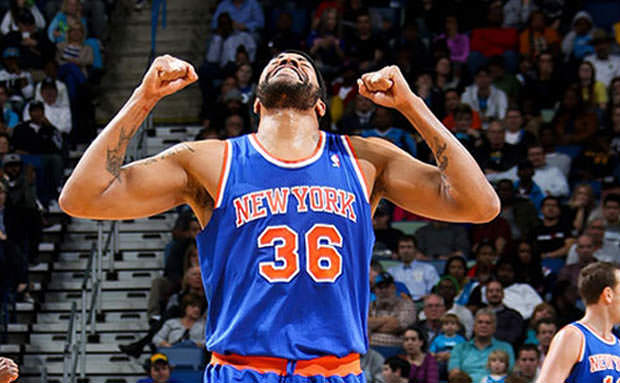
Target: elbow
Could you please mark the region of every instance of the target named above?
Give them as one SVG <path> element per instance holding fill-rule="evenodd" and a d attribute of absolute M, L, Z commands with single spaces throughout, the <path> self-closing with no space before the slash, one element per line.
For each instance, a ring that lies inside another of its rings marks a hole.
<path fill-rule="evenodd" d="M 499 198 L 493 189 L 490 194 L 490 195 L 480 198 L 475 206 L 475 210 L 473 210 L 470 219 L 471 222 L 477 224 L 481 224 L 490 222 L 496 218 L 499 214 L 501 210 L 501 203 Z"/>
<path fill-rule="evenodd" d="M 59 197 L 58 202 L 60 209 L 67 214 L 74 217 L 84 217 L 83 210 L 85 205 L 85 201 L 71 193 L 71 191 L 67 188 L 67 184 L 62 190 Z"/>

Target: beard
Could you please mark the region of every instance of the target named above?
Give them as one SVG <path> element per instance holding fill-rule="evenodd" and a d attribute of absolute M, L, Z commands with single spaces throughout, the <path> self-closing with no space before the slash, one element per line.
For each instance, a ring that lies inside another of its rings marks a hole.
<path fill-rule="evenodd" d="M 267 79 L 258 85 L 257 92 L 257 97 L 260 102 L 265 108 L 270 109 L 288 108 L 300 110 L 307 110 L 313 108 L 318 100 L 320 92 L 318 88 L 313 86 L 309 81 L 291 83 L 285 80 L 271 79 Z"/>

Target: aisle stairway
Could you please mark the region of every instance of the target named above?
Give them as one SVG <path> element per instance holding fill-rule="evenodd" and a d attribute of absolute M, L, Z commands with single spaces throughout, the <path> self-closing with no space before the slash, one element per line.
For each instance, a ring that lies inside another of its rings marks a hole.
<path fill-rule="evenodd" d="M 96 111 L 96 119 L 99 124 L 104 124 L 112 118 L 128 98 L 133 90 L 139 83 L 147 65 L 151 47 L 151 9 L 148 7 L 140 11 L 134 11 L 120 20 L 115 20 L 111 30 L 111 40 L 107 48 L 106 73 L 102 81 L 102 92 Z M 158 28 L 157 36 L 156 55 L 170 54 L 188 61 L 198 69 L 203 60 L 210 21 L 209 11 L 213 4 L 214 0 L 175 0 L 167 2 L 167 29 Z M 182 123 L 197 122 L 200 113 L 201 97 L 198 85 L 194 84 L 183 92 L 168 97 L 159 104 L 154 113 L 155 122 L 166 123 Z"/>
<path fill-rule="evenodd" d="M 36 281 L 39 292 L 37 304 L 19 304 L 19 324 L 10 325 L 9 344 L 0 346 L 0 353 L 16 358 L 21 363 L 22 383 L 40 382 L 41 368 L 47 369 L 48 382 L 62 382 L 63 355 L 72 301 L 77 303 L 79 312 L 81 297 L 82 278 L 92 244 L 97 239 L 97 222 L 89 220 L 70 219 L 59 212 L 51 217 L 59 223 L 50 228 L 46 234 L 46 243 L 42 244 L 41 263 L 31 269 L 31 278 Z M 170 232 L 176 216 L 172 211 L 149 218 L 120 222 L 119 252 L 114 259 L 115 275 L 110 273 L 103 282 L 102 297 L 102 308 L 103 316 L 96 326 L 99 339 L 92 339 L 87 345 L 86 375 L 90 383 L 131 383 L 144 376 L 142 363 L 146 355 L 138 360 L 119 353 L 118 344 L 130 343 L 144 335 L 148 328 L 146 314 L 147 298 L 152 279 L 160 274 L 163 267 L 163 254 L 165 246 L 171 237 Z M 169 126 L 155 128 L 154 136 L 147 138 L 147 152 L 152 155 L 177 142 L 192 139 L 199 130 L 199 126 Z M 108 269 L 111 254 L 103 260 L 104 271 Z M 111 223 L 105 221 L 103 230 L 108 231 Z"/>

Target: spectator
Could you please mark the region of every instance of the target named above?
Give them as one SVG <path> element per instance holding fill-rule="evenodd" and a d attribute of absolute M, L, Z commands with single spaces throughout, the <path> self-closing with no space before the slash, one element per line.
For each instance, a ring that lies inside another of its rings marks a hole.
<path fill-rule="evenodd" d="M 187 248 L 195 239 L 200 230 L 200 226 L 196 218 L 191 213 L 187 212 L 179 215 L 172 231 L 172 240 L 166 246 L 164 254 L 164 276 L 170 283 L 172 290 L 178 290 L 181 286 L 181 282 L 184 274 L 183 263 L 185 253 Z M 153 312 L 157 310 L 153 306 Z"/>
<path fill-rule="evenodd" d="M 509 357 L 507 352 L 503 350 L 493 350 L 489 355 L 487 363 L 487 368 L 490 374 L 485 376 L 481 381 L 481 383 L 504 383 L 507 377 L 509 369 Z"/>
<path fill-rule="evenodd" d="M 568 203 L 567 219 L 572 223 L 573 233 L 578 234 L 582 233 L 585 228 L 586 221 L 593 210 L 595 203 L 592 187 L 588 184 L 584 183 L 585 184 L 580 184 L 574 187 L 571 197 Z"/>
<path fill-rule="evenodd" d="M 224 124 L 224 133 L 225 137 L 230 138 L 238 137 L 245 133 L 246 129 L 245 124 L 243 118 L 240 114 L 236 113 L 232 113 L 225 119 Z"/>
<path fill-rule="evenodd" d="M 469 269 L 468 273 L 468 277 L 472 278 L 476 275 L 478 270 L 480 266 L 484 265 L 488 266 L 493 270 L 494 266 L 498 259 L 498 255 L 495 247 L 493 243 L 489 242 L 481 242 L 475 251 L 475 257 L 476 263 Z"/>
<path fill-rule="evenodd" d="M 522 197 L 515 194 L 514 186 L 512 181 L 508 179 L 503 179 L 497 182 L 497 191 L 501 201 L 502 209 L 500 216 L 507 220 L 510 225 L 513 239 L 524 238 L 529 238 L 532 229 L 537 225 L 538 221 L 536 208 L 530 200 Z"/>
<path fill-rule="evenodd" d="M 382 381 L 385 383 L 408 383 L 409 379 L 410 365 L 407 361 L 397 356 L 393 356 L 386 359 L 383 365 L 383 374 Z"/>
<path fill-rule="evenodd" d="M 593 256 L 596 260 L 608 262 L 617 264 L 620 263 L 620 248 L 613 242 L 604 240 L 606 228 L 605 219 L 594 217 L 588 221 L 584 233 L 591 239 L 593 248 Z M 569 249 L 568 255 L 565 263 L 568 265 L 579 263 L 579 256 L 577 250 L 577 246 L 573 244 Z"/>
<path fill-rule="evenodd" d="M 559 145 L 582 145 L 591 137 L 596 133 L 598 121 L 595 113 L 584 104 L 581 91 L 576 85 L 571 85 L 566 88 L 563 95 L 563 98 L 552 122 L 557 134 Z"/>
<path fill-rule="evenodd" d="M 487 66 L 482 66 L 476 72 L 473 85 L 467 87 L 462 95 L 461 100 L 464 103 L 470 105 L 472 109 L 479 112 L 484 128 L 486 128 L 491 119 L 504 119 L 508 103 L 507 95 L 501 90 L 492 85 L 489 70 Z"/>
<path fill-rule="evenodd" d="M 184 313 L 181 318 L 173 318 L 166 320 L 162 327 L 153 338 L 153 341 L 157 347 L 170 347 L 178 343 L 191 342 L 197 346 L 202 348 L 204 345 L 205 319 L 203 315 L 204 309 L 204 297 L 197 296 L 191 294 L 184 296 L 180 311 Z"/>
<path fill-rule="evenodd" d="M 541 262 L 540 254 L 533 247 L 529 241 L 522 239 L 513 246 L 516 254 L 512 255 L 516 266 L 516 281 L 519 283 L 525 283 L 531 286 L 542 296 L 544 291 L 545 283 L 545 279 Z"/>
<path fill-rule="evenodd" d="M 459 289 L 454 299 L 455 303 L 464 306 L 467 304 L 471 290 L 473 285 L 467 275 L 467 266 L 465 258 L 461 256 L 452 256 L 445 262 L 443 276 L 450 276 L 455 279 L 458 285 Z"/>
<path fill-rule="evenodd" d="M 356 16 L 356 29 L 354 34 L 346 41 L 345 48 L 345 52 L 347 57 L 354 59 L 359 62 L 359 67 L 360 71 L 365 72 L 373 70 L 378 68 L 383 59 L 384 53 L 384 44 L 379 37 L 373 34 L 370 17 L 367 9 L 361 9 Z M 402 36 L 407 37 L 406 26 Z"/>
<path fill-rule="evenodd" d="M 44 115 L 51 125 L 55 127 L 58 131 L 64 135 L 69 135 L 72 130 L 72 119 L 71 110 L 68 105 L 59 103 L 58 90 L 56 87 L 56 81 L 46 77 L 41 83 L 41 96 L 44 108 Z M 28 103 L 24 109 L 23 121 L 33 120 L 29 110 L 30 103 Z M 37 103 L 41 101 L 33 101 Z"/>
<path fill-rule="evenodd" d="M 414 326 L 406 329 L 403 336 L 403 348 L 405 351 L 404 359 L 410 364 L 409 381 L 419 383 L 439 383 L 439 377 L 437 361 L 428 351 L 428 341 L 424 330 L 418 327 Z"/>
<path fill-rule="evenodd" d="M 219 66 L 220 69 L 224 68 L 231 63 L 234 63 L 237 50 L 242 46 L 248 54 L 250 62 L 254 62 L 256 55 L 256 42 L 251 34 L 243 31 L 235 30 L 233 24 L 230 14 L 223 12 L 218 17 L 216 29 L 211 39 L 206 55 L 206 61 L 211 64 Z"/>
<path fill-rule="evenodd" d="M 415 322 L 416 314 L 415 307 L 410 298 L 396 296 L 395 292 L 396 290 L 393 277 L 387 273 L 382 273 L 375 278 L 375 288 L 376 300 L 371 303 L 368 324 L 370 335 L 370 346 L 387 358 L 396 355 L 401 352 L 402 338 L 401 334 L 403 330 Z"/>
<path fill-rule="evenodd" d="M 44 17 L 41 13 L 36 4 L 28 2 L 24 0 L 11 0 L 9 9 L 5 14 L 0 25 L 0 32 L 2 35 L 6 35 L 11 32 L 19 30 L 18 23 L 16 22 L 18 18 L 18 14 L 24 10 L 29 11 L 33 16 L 37 30 L 44 30 L 46 25 L 46 21 Z"/>
<path fill-rule="evenodd" d="M 519 51 L 523 56 L 527 56 L 531 58 L 536 58 L 543 52 L 548 50 L 556 54 L 559 52 L 560 44 L 560 36 L 555 29 L 546 25 L 544 13 L 539 10 L 534 10 L 529 16 L 528 27 L 520 33 L 519 40 Z"/>
<path fill-rule="evenodd" d="M 446 312 L 445 304 L 443 299 L 441 296 L 432 293 L 424 297 L 424 303 L 423 307 L 424 319 L 419 322 L 419 325 L 424 328 L 428 336 L 429 342 L 432 342 L 437 335 L 441 332 L 441 318 Z"/>
<path fill-rule="evenodd" d="M 398 241 L 398 258 L 402 263 L 387 270 L 396 280 L 404 283 L 411 294 L 414 301 L 421 300 L 423 296 L 427 295 L 439 280 L 438 274 L 436 270 L 431 264 L 420 262 L 419 252 L 417 251 L 415 238 L 411 236 L 402 236 Z"/>
<path fill-rule="evenodd" d="M 566 154 L 556 151 L 556 145 L 558 142 L 557 134 L 553 126 L 546 124 L 539 129 L 540 145 L 542 145 L 545 155 L 545 162 L 550 166 L 558 168 L 566 178 L 568 178 L 571 166 L 571 157 Z"/>
<path fill-rule="evenodd" d="M 69 27 L 72 22 L 79 22 L 83 24 L 85 31 L 87 24 L 86 20 L 82 15 L 82 6 L 79 0 L 63 0 L 62 8 L 60 10 L 54 17 L 48 25 L 47 33 L 50 41 L 55 44 L 67 40 L 68 32 Z"/>
<path fill-rule="evenodd" d="M 57 43 L 57 50 L 56 59 L 60 66 L 60 70 L 64 75 L 68 84 L 69 88 L 75 87 L 74 83 L 79 84 L 83 83 L 86 79 L 88 75 L 88 69 L 93 64 L 94 60 L 92 47 L 84 44 L 85 38 L 84 24 L 77 22 L 70 22 L 68 26 L 67 39 Z M 77 70 L 81 71 L 81 75 L 73 72 Z M 75 68 L 71 65 L 75 65 Z"/>
<path fill-rule="evenodd" d="M 264 15 L 261 5 L 255 0 L 224 0 L 218 4 L 212 20 L 212 29 L 216 28 L 219 15 L 223 13 L 227 13 L 232 17 L 234 31 L 244 31 L 256 34 L 264 27 Z"/>
<path fill-rule="evenodd" d="M 415 85 L 415 93 L 424 100 L 425 104 L 429 107 L 434 114 L 440 118 L 444 116 L 444 98 L 441 89 L 434 85 L 431 73 L 427 71 L 419 71 L 416 76 Z"/>
<path fill-rule="evenodd" d="M 16 245 L 12 239 L 7 236 L 8 231 L 12 233 L 16 230 L 20 230 L 23 228 L 7 228 L 5 222 L 5 205 L 7 198 L 7 188 L 3 182 L 0 182 L 0 300 L 0 306 L 4 311 L 10 308 L 3 306 L 9 303 L 7 297 L 14 295 L 17 302 L 35 302 L 29 293 L 28 268 L 28 260 Z"/>
<path fill-rule="evenodd" d="M 410 134 L 399 128 L 394 126 L 394 117 L 393 110 L 377 106 L 372 121 L 372 129 L 362 131 L 362 137 L 380 137 L 386 139 L 407 152 L 415 157 L 417 150 L 416 142 Z"/>
<path fill-rule="evenodd" d="M 562 268 L 558 274 L 557 280 L 569 280 L 574 286 L 578 286 L 578 280 L 580 271 L 587 265 L 596 261 L 593 254 L 594 250 L 593 240 L 590 236 L 583 234 L 578 237 L 575 244 L 570 248 L 575 247 L 578 258 L 576 263 L 567 264 Z"/>
<path fill-rule="evenodd" d="M 342 28 L 339 11 L 335 8 L 327 8 L 321 15 L 317 27 L 311 31 L 306 43 L 309 48 L 309 52 L 316 60 L 316 62 L 322 74 L 329 78 L 335 77 L 345 57 L 344 52 L 344 42 L 342 38 Z"/>
<path fill-rule="evenodd" d="M 513 373 L 524 379 L 526 383 L 535 383 L 538 374 L 538 370 L 540 366 L 540 353 L 538 349 L 535 345 L 527 344 L 519 346 L 517 353 L 517 357 Z"/>
<path fill-rule="evenodd" d="M 518 146 L 520 154 L 526 154 L 528 148 L 536 143 L 536 136 L 532 133 L 526 130 L 525 129 L 523 116 L 521 110 L 515 107 L 509 107 L 506 112 L 506 116 L 504 120 L 504 124 L 506 128 L 505 135 L 505 140 L 507 144 Z"/>
<path fill-rule="evenodd" d="M 542 366 L 547 353 L 551 342 L 558 329 L 558 327 L 555 321 L 551 319 L 547 318 L 543 318 L 536 323 L 536 337 L 538 341 L 538 348 L 540 355 L 540 361 L 539 365 Z"/>
<path fill-rule="evenodd" d="M 502 285 L 499 281 L 492 280 L 487 283 L 486 288 L 486 299 L 488 303 L 487 307 L 491 309 L 495 313 L 497 320 L 497 325 L 495 335 L 497 339 L 513 344 L 517 344 L 522 337 L 524 324 L 523 318 L 519 312 L 503 304 L 504 296 L 504 291 Z"/>
<path fill-rule="evenodd" d="M 528 98 L 531 98 L 540 109 L 552 111 L 556 107 L 556 103 L 560 100 L 562 90 L 564 87 L 563 80 L 556 69 L 555 60 L 553 54 L 549 51 L 542 51 L 536 59 L 536 71 L 534 76 L 531 80 L 526 82 L 526 87 L 525 92 Z"/>
<path fill-rule="evenodd" d="M 610 46 L 613 41 L 612 37 L 608 35 L 606 31 L 602 29 L 595 29 L 592 34 L 592 40 L 591 42 L 594 47 L 595 53 L 586 56 L 585 60 L 592 63 L 595 69 L 597 80 L 601 82 L 605 87 L 609 87 L 613 78 L 620 76 L 620 57 L 612 55 L 610 55 Z"/>
<path fill-rule="evenodd" d="M 492 83 L 497 89 L 503 91 L 506 95 L 509 103 L 516 103 L 520 98 L 521 84 L 517 78 L 513 73 L 506 73 L 504 59 L 502 56 L 494 56 L 489 59 L 488 67 L 489 71 L 489 76 L 491 77 Z"/>
<path fill-rule="evenodd" d="M 472 153 L 476 153 L 482 144 L 480 131 L 478 130 L 472 129 L 473 123 L 473 114 L 474 112 L 470 106 L 466 104 L 458 104 L 453 112 L 454 116 L 454 128 L 453 132 L 455 136 L 466 149 Z"/>
<path fill-rule="evenodd" d="M 456 315 L 463 326 L 463 332 L 467 338 L 471 337 L 473 329 L 473 322 L 474 322 L 472 314 L 464 305 L 456 304 L 454 300 L 459 288 L 455 279 L 449 276 L 443 276 L 434 289 L 443 299 L 446 311 L 446 313 L 452 313 Z"/>
<path fill-rule="evenodd" d="M 414 74 L 421 70 L 423 70 L 432 66 L 432 59 L 425 43 L 419 33 L 418 23 L 412 19 L 408 19 L 402 29 L 402 33 L 398 36 L 394 45 L 395 50 L 403 57 L 415 58 L 414 60 L 410 60 L 408 66 L 410 70 L 408 73 L 409 75 Z M 409 82 L 414 78 L 410 77 L 406 77 Z M 383 53 L 381 50 L 380 52 L 381 56 Z"/>
<path fill-rule="evenodd" d="M 435 38 L 435 41 L 444 40 L 450 52 L 450 59 L 455 62 L 461 64 L 465 63 L 469 54 L 470 47 L 468 35 L 459 33 L 459 27 L 457 15 L 447 15 L 445 18 L 445 33 L 441 34 Z"/>
<path fill-rule="evenodd" d="M 526 340 L 523 342 L 526 344 L 538 345 L 539 342 L 536 336 L 537 334 L 537 324 L 542 318 L 550 319 L 555 322 L 557 317 L 556 310 L 550 303 L 544 302 L 536 306 L 528 324 Z"/>
<path fill-rule="evenodd" d="M 339 122 L 339 126 L 338 131 L 343 134 L 348 134 L 352 135 L 361 133 L 362 131 L 372 129 L 371 122 L 374 118 L 375 106 L 369 99 L 357 93 L 352 104 L 354 108 L 349 112 L 344 114 L 342 118 Z"/>
<path fill-rule="evenodd" d="M 620 248 L 620 194 L 614 193 L 609 193 L 604 197 L 601 212 L 606 224 L 606 228 L 604 238 L 604 240 L 612 243 L 616 245 Z"/>
<path fill-rule="evenodd" d="M 170 378 L 171 368 L 168 362 L 167 356 L 161 353 L 155 353 L 146 360 L 144 367 L 148 375 L 148 378 L 141 379 L 136 382 L 138 383 L 180 383 L 176 380 Z"/>
<path fill-rule="evenodd" d="M 32 98 L 34 89 L 32 79 L 31 72 L 23 71 L 19 64 L 18 60 L 20 56 L 19 50 L 13 47 L 9 47 L 3 50 L 4 68 L 0 72 L 0 83 L 4 83 L 7 89 L 10 99 L 15 101 L 21 107 L 24 101 Z"/>
<path fill-rule="evenodd" d="M 58 94 L 58 98 L 57 102 L 63 105 L 70 106 L 69 97 L 67 87 L 64 82 L 60 81 L 58 78 L 58 65 L 55 60 L 50 60 L 45 63 L 43 70 L 45 74 L 45 78 L 52 79 L 55 83 L 57 90 Z M 36 84 L 35 89 L 35 99 L 40 101 L 44 101 L 41 95 L 41 86 L 43 81 L 41 81 Z"/>
<path fill-rule="evenodd" d="M 497 340 L 494 336 L 496 325 L 496 318 L 494 313 L 489 309 L 481 309 L 476 313 L 474 325 L 474 333 L 473 338 L 469 341 L 458 345 L 454 347 L 449 361 L 448 368 L 450 376 L 457 371 L 463 371 L 470 375 L 474 382 L 480 382 L 483 377 L 486 376 L 486 366 L 489 354 L 495 350 L 502 350 L 506 351 L 509 357 L 509 369 L 514 363 L 514 356 L 512 346 L 505 342 Z"/>
<path fill-rule="evenodd" d="M 584 313 L 583 311 L 576 307 L 576 305 L 578 298 L 578 291 L 577 287 L 573 286 L 570 281 L 564 280 L 556 282 L 553 287 L 551 303 L 557 312 L 557 324 L 559 328 L 561 328 L 566 325 L 582 318 Z"/>
<path fill-rule="evenodd" d="M 514 28 L 520 29 L 525 26 L 527 22 L 531 19 L 533 12 L 536 12 L 536 5 L 533 3 L 526 0 L 508 0 L 503 7 L 504 26 Z"/>
<path fill-rule="evenodd" d="M 369 274 L 371 294 L 370 295 L 370 301 L 372 302 L 376 300 L 376 295 L 374 294 L 375 286 L 375 282 L 378 276 L 385 272 L 380 262 L 375 259 L 371 260 L 371 265 Z M 411 295 L 407 288 L 403 283 L 398 281 L 394 281 L 395 287 L 395 295 L 398 297 L 410 297 Z M 381 280 L 381 278 L 378 279 Z"/>
<path fill-rule="evenodd" d="M 533 181 L 533 177 L 535 174 L 534 164 L 529 160 L 520 160 L 517 166 L 517 170 L 518 180 L 514 182 L 514 186 L 517 191 L 517 195 L 530 200 L 539 211 L 543 200 L 545 198 L 545 194 L 539 185 Z M 540 176 L 539 179 L 543 179 Z"/>
<path fill-rule="evenodd" d="M 387 203 L 383 202 L 378 205 L 373 218 L 373 230 L 375 234 L 375 249 L 378 250 L 382 248 L 388 249 L 392 254 L 392 259 L 397 259 L 397 257 L 399 246 L 399 240 L 404 234 L 403 232 L 390 226 L 390 212 Z"/>
<path fill-rule="evenodd" d="M 614 153 L 610 148 L 610 137 L 604 133 L 600 133 L 593 136 L 586 142 L 581 151 L 572 162 L 571 179 L 575 182 L 597 182 L 601 184 L 614 173 L 618 166 L 618 154 Z"/>
<path fill-rule="evenodd" d="M 367 353 L 360 357 L 360 364 L 365 376 L 367 383 L 385 383 L 383 380 L 383 367 L 385 360 L 381 354 L 369 347 Z"/>
<path fill-rule="evenodd" d="M 256 84 L 252 81 L 253 71 L 251 65 L 247 64 L 243 64 L 238 66 L 236 71 L 237 85 L 242 97 L 241 99 L 242 103 L 247 105 L 251 105 L 255 95 L 256 91 Z"/>
<path fill-rule="evenodd" d="M 484 140 L 482 145 L 477 151 L 477 161 L 486 174 L 489 174 L 506 171 L 517 164 L 521 156 L 520 149 L 517 145 L 506 142 L 506 137 L 509 133 L 499 121 L 492 121 L 489 125 L 486 131 L 486 140 Z"/>
<path fill-rule="evenodd" d="M 434 84 L 437 89 L 444 92 L 445 97 L 445 90 L 452 89 L 462 88 L 460 73 L 461 69 L 457 68 L 455 69 L 453 64 L 448 57 L 441 57 L 435 62 Z M 444 111 L 442 106 L 442 115 L 438 117 L 444 118 Z M 458 93 L 457 98 L 458 100 Z"/>
<path fill-rule="evenodd" d="M 451 256 L 458 255 L 467 257 L 470 248 L 469 243 L 465 229 L 461 226 L 456 224 L 437 221 L 432 221 L 416 231 L 415 236 L 418 245 L 418 249 L 422 252 L 424 256 L 434 259 L 447 259 Z"/>
<path fill-rule="evenodd" d="M 470 376 L 466 373 L 462 371 L 455 371 L 454 373 L 450 374 L 448 381 L 450 383 L 472 383 L 472 380 Z"/>
<path fill-rule="evenodd" d="M 8 93 L 6 84 L 0 82 L 0 107 L 2 114 L 5 130 L 6 128 L 9 133 L 13 133 L 13 128 L 19 123 L 19 117 L 17 113 L 13 110 L 8 100 Z"/>
<path fill-rule="evenodd" d="M 20 66 L 26 69 L 39 69 L 43 68 L 43 64 L 54 56 L 54 47 L 47 38 L 44 31 L 37 30 L 33 14 L 28 9 L 23 9 L 17 14 L 16 19 L 18 29 L 7 34 L 4 39 L 4 47 L 16 47 L 20 52 Z"/>
<path fill-rule="evenodd" d="M 457 109 L 460 104 L 460 97 L 459 93 L 457 89 L 448 89 L 444 91 L 445 105 L 445 112 L 446 114 L 442 121 L 443 124 L 450 130 L 454 132 L 456 128 L 455 113 Z M 470 124 L 467 128 L 467 130 L 480 130 L 482 126 L 479 113 L 472 109 Z"/>
<path fill-rule="evenodd" d="M 499 260 L 496 266 L 496 271 L 497 279 L 502 285 L 504 289 L 504 295 L 503 304 L 518 311 L 525 320 L 530 318 L 536 305 L 543 302 L 543 301 L 534 288 L 527 284 L 517 282 L 515 265 L 514 261 L 508 258 L 504 258 Z"/>
<path fill-rule="evenodd" d="M 585 11 L 580 11 L 573 16 L 572 30 L 565 35 L 561 45 L 566 62 L 572 59 L 580 60 L 590 54 L 594 53 L 594 49 L 592 45 L 592 36 L 593 24 L 592 19 L 589 13 Z"/>
<path fill-rule="evenodd" d="M 300 44 L 302 39 L 298 33 L 293 30 L 293 18 L 291 12 L 287 11 L 282 11 L 278 16 L 275 26 L 275 30 L 271 33 L 267 42 L 267 45 L 269 53 L 269 57 L 274 57 L 278 53 L 290 49 L 300 49 Z"/>
<path fill-rule="evenodd" d="M 509 28 L 502 27 L 503 22 L 502 5 L 502 1 L 492 1 L 488 3 L 487 18 L 487 25 L 484 27 L 475 28 L 471 31 L 470 42 L 470 46 L 471 52 L 468 58 L 468 63 L 471 73 L 477 73 L 479 67 L 487 62 L 488 58 L 498 55 L 503 55 L 506 61 L 508 71 L 512 73 L 516 72 L 517 60 L 515 51 L 517 47 L 518 39 L 517 29 L 509 27 Z"/>
<path fill-rule="evenodd" d="M 461 324 L 458 317 L 452 313 L 446 313 L 441 319 L 441 333 L 436 336 L 429 348 L 429 350 L 433 357 L 438 361 L 440 380 L 447 380 L 447 364 L 449 360 L 452 349 L 457 345 L 466 341 L 464 337 L 457 333 L 461 328 Z"/>
<path fill-rule="evenodd" d="M 608 100 L 606 87 L 603 83 L 597 80 L 597 78 L 594 65 L 589 61 L 584 60 L 579 65 L 577 73 L 578 83 L 582 92 L 582 98 L 584 103 L 604 111 L 606 108 Z"/>
<path fill-rule="evenodd" d="M 572 237 L 570 226 L 564 222 L 560 220 L 560 203 L 558 198 L 549 196 L 543 200 L 541 210 L 543 217 L 542 224 L 536 227 L 533 231 L 533 236 L 536 248 L 541 252 L 541 258 L 562 258 L 566 256 L 574 240 Z"/>

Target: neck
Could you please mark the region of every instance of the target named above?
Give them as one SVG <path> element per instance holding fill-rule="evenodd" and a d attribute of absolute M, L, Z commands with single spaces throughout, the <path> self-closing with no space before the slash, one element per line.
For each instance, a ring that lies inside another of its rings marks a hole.
<path fill-rule="evenodd" d="M 286 160 L 295 160 L 309 156 L 313 153 L 319 140 L 318 122 L 314 110 L 302 111 L 288 108 L 286 109 L 279 109 L 271 111 L 263 110 L 261 116 L 258 128 L 257 137 L 261 144 L 271 153 Z"/>
<path fill-rule="evenodd" d="M 476 336 L 474 339 L 476 346 L 480 347 L 480 348 L 488 346 L 491 342 L 491 336 L 486 337 Z"/>
<path fill-rule="evenodd" d="M 490 88 L 478 88 L 478 95 L 482 97 L 488 97 L 490 93 Z"/>
<path fill-rule="evenodd" d="M 547 226 L 551 226 L 555 225 L 559 222 L 559 218 L 545 218 L 544 216 L 543 221 L 544 225 Z"/>

